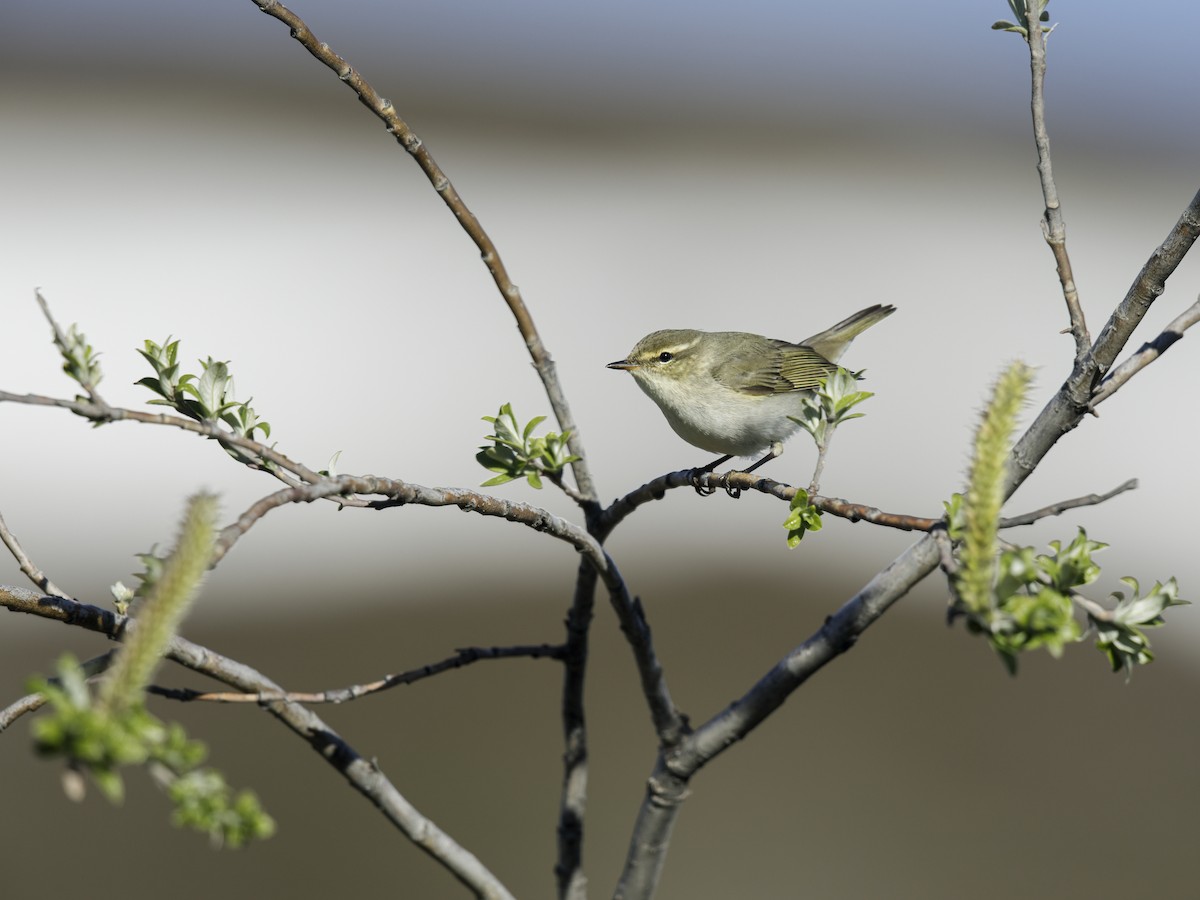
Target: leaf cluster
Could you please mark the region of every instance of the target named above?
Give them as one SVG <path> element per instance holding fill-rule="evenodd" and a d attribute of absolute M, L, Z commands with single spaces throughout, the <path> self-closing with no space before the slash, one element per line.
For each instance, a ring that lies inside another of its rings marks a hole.
<path fill-rule="evenodd" d="M 861 377 L 863 371 L 853 372 L 839 367 L 836 372 L 822 380 L 818 389 L 801 396 L 801 415 L 797 417 L 788 416 L 812 436 L 818 447 L 824 446 L 831 434 L 842 422 L 861 417 L 864 413 L 851 413 L 852 408 L 875 395 L 871 392 L 857 390 L 857 382 Z"/>
<path fill-rule="evenodd" d="M 177 357 L 179 341 L 168 337 L 162 345 L 147 339 L 139 352 L 154 369 L 155 374 L 135 382 L 159 395 L 148 402 L 153 405 L 165 405 L 194 420 L 208 423 L 223 422 L 237 435 L 254 440 L 256 431 L 261 431 L 264 439 L 270 436 L 270 423 L 259 419 L 249 401 L 237 401 L 234 396 L 234 384 L 227 362 L 216 361 L 211 357 L 200 361 L 201 374 L 181 373 Z M 240 459 L 243 455 L 232 450 L 231 454 Z"/>
<path fill-rule="evenodd" d="M 63 358 L 63 371 L 90 393 L 101 382 L 103 376 L 98 360 L 99 355 L 88 342 L 84 334 L 78 329 L 76 324 L 72 324 L 65 333 L 55 330 L 54 342 Z"/>
<path fill-rule="evenodd" d="M 1128 678 L 1134 666 L 1148 664 L 1154 658 L 1149 648 L 1149 642 L 1142 629 L 1148 627 L 1157 627 L 1165 624 L 1161 614 L 1169 607 L 1190 603 L 1178 598 L 1178 587 L 1174 578 L 1169 578 L 1165 584 L 1157 582 L 1145 595 L 1141 594 L 1138 581 L 1131 577 L 1122 577 L 1121 581 L 1131 589 L 1132 593 L 1128 598 L 1122 591 L 1113 592 L 1112 596 L 1117 602 L 1114 609 L 1104 616 L 1089 615 L 1089 621 L 1097 636 L 1096 646 L 1109 657 L 1114 672 L 1125 671 Z"/>
<path fill-rule="evenodd" d="M 1048 553 L 1038 554 L 1029 546 L 1008 547 L 998 552 L 993 589 L 983 603 L 957 589 L 956 579 L 952 579 L 953 599 L 949 611 L 949 619 L 963 618 L 972 633 L 984 635 L 1010 672 L 1016 674 L 1019 653 L 1042 648 L 1058 658 L 1067 644 L 1079 642 L 1091 631 L 1097 635 L 1096 647 L 1107 655 L 1115 671 L 1131 673 L 1134 667 L 1154 660 L 1143 628 L 1164 624 L 1161 615 L 1166 608 L 1188 603 L 1178 598 L 1178 587 L 1173 577 L 1164 584 L 1158 583 L 1143 596 L 1136 580 L 1128 577 L 1120 579 L 1134 591 L 1128 599 L 1122 592 L 1115 592 L 1116 607 L 1110 610 L 1081 596 L 1077 590 L 1096 581 L 1102 571 L 1091 555 L 1109 545 L 1091 540 L 1083 528 L 1067 546 L 1052 540 Z M 951 515 L 951 536 L 956 534 L 953 515 L 962 498 L 959 494 L 946 508 Z M 1086 629 L 1076 615 L 1080 608 L 1086 616 Z"/>
<path fill-rule="evenodd" d="M 557 478 L 566 466 L 581 458 L 568 452 L 567 442 L 570 436 L 569 430 L 559 434 L 550 432 L 543 436 L 535 436 L 533 432 L 546 416 L 536 416 L 522 427 L 516 418 L 509 403 L 500 406 L 497 416 L 483 416 L 482 420 L 492 423 L 494 432 L 484 438 L 492 444 L 480 446 L 476 459 L 484 468 L 498 474 L 481 484 L 486 487 L 502 484 L 524 477 L 532 488 L 542 489 L 541 475 Z"/>
<path fill-rule="evenodd" d="M 788 518 L 783 522 L 783 527 L 788 529 L 787 542 L 789 549 L 795 548 L 801 541 L 806 532 L 815 532 L 820 530 L 823 524 L 821 510 L 809 502 L 808 492 L 798 487 L 796 493 L 790 502 Z"/>
<path fill-rule="evenodd" d="M 199 768 L 208 751 L 201 742 L 191 740 L 179 723 L 165 723 L 150 713 L 139 703 L 115 709 L 94 699 L 88 687 L 86 674 L 74 657 L 67 655 L 58 660 L 56 679 L 32 678 L 28 688 L 44 695 L 51 710 L 31 723 L 36 752 L 43 757 L 64 757 L 75 774 L 86 773 L 103 795 L 116 804 L 124 799 L 124 783 L 119 769 L 129 766 L 152 766 L 176 807 L 173 818 L 177 824 L 206 832 L 216 841 L 236 847 L 253 838 L 267 838 L 273 833 L 274 823 L 250 791 L 234 795 L 217 771 Z"/>

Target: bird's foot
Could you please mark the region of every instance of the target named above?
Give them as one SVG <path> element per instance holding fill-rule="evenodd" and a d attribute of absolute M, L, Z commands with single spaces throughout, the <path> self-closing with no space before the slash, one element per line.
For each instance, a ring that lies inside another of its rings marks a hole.
<path fill-rule="evenodd" d="M 689 481 L 699 496 L 709 496 L 715 493 L 716 488 L 706 485 L 703 480 L 706 476 L 711 474 L 710 468 L 693 468 L 690 472 Z"/>
<path fill-rule="evenodd" d="M 730 475 L 735 473 L 736 469 L 718 475 L 707 469 L 692 469 L 690 475 L 691 483 L 699 496 L 712 496 L 720 486 L 732 499 L 739 499 L 742 493 L 742 489 L 730 484 L 728 480 Z M 703 479 L 708 475 L 707 484 Z"/>

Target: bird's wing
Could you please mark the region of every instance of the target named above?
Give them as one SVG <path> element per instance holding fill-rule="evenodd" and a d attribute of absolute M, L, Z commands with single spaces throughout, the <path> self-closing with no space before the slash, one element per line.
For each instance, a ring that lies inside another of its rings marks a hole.
<path fill-rule="evenodd" d="M 782 341 L 763 338 L 756 345 L 722 359 L 711 371 L 714 379 L 732 389 L 755 395 L 786 393 L 817 388 L 820 380 L 835 372 L 837 367 L 811 348 Z M 763 364 L 764 359 L 770 360 L 767 364 Z"/>

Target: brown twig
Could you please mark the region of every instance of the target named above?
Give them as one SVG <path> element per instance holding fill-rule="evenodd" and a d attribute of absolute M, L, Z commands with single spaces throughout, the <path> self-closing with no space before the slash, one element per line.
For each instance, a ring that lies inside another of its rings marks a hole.
<path fill-rule="evenodd" d="M 315 692 L 284 691 L 243 693 L 239 692 L 202 691 L 151 686 L 147 689 L 149 693 L 184 702 L 250 703 L 259 704 L 276 701 L 316 704 L 330 703 L 341 704 L 402 685 L 407 685 L 450 670 L 461 668 L 481 660 L 504 659 L 520 657 L 534 659 L 545 658 L 562 660 L 564 653 L 563 646 L 542 644 L 504 647 L 473 647 L 461 649 L 453 656 L 441 661 L 367 683 Z"/>
<path fill-rule="evenodd" d="M 1123 493 L 1138 488 L 1138 479 L 1130 479 L 1107 493 L 1101 494 L 1091 494 L 1068 500 L 1061 501 L 1036 510 L 1018 516 L 1000 519 L 999 528 L 1008 528 L 1028 525 L 1047 517 L 1056 516 L 1068 510 L 1087 506 L 1098 505 Z"/>
<path fill-rule="evenodd" d="M 1035 141 L 1038 155 L 1038 168 L 1045 205 L 1042 226 L 1044 237 L 1053 254 L 1070 321 L 1069 331 L 1074 336 L 1076 361 L 1080 361 L 1089 353 L 1091 340 L 1078 294 L 1066 245 L 1065 225 L 1053 176 L 1048 133 L 1046 126 L 1044 84 L 1046 69 L 1046 36 L 1040 23 L 1041 4 L 1030 2 L 1027 7 L 1026 38 L 1029 47 L 1032 80 L 1031 105 Z"/>
<path fill-rule="evenodd" d="M 908 531 L 928 531 L 937 526 L 941 519 L 886 512 L 871 506 L 819 495 L 809 497 L 810 502 L 821 510 L 854 522 L 863 521 L 882 526 Z M 680 470 L 656 478 L 613 502 L 601 515 L 601 533 L 606 535 L 637 508 L 646 503 L 663 498 L 667 490 L 694 486 L 692 470 Z M 719 474 L 706 473 L 699 476 L 698 481 L 704 487 L 729 487 L 741 490 L 753 490 L 790 502 L 797 492 L 796 487 L 751 473 L 733 471 Z"/>
<path fill-rule="evenodd" d="M 1127 359 L 1111 371 L 1098 387 L 1089 405 L 1089 409 L 1094 410 L 1096 406 L 1113 395 L 1116 391 L 1138 372 L 1157 359 L 1176 342 L 1181 339 L 1186 331 L 1200 320 L 1200 298 L 1169 324 L 1154 340 L 1145 344 Z"/>
<path fill-rule="evenodd" d="M 568 447 L 580 459 L 571 464 L 580 493 L 589 502 L 594 502 L 595 491 L 587 466 L 581 440 L 557 376 L 554 361 L 542 341 L 518 287 L 512 281 L 494 243 L 472 211 L 468 207 L 422 141 L 399 115 L 392 103 L 380 95 L 347 61 L 318 39 L 300 17 L 275 0 L 251 0 L 261 11 L 287 25 L 293 38 L 318 60 L 332 70 L 356 95 L 361 103 L 383 122 L 388 130 L 419 166 L 460 225 L 477 247 L 497 287 L 512 313 L 554 412 L 561 432 L 569 432 Z"/>

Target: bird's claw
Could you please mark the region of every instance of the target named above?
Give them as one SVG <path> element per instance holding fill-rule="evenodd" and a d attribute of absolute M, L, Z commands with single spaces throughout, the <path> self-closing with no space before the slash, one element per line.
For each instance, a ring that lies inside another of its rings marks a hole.
<path fill-rule="evenodd" d="M 692 469 L 690 473 L 690 482 L 699 496 L 710 496 L 716 492 L 717 487 L 710 483 L 714 481 L 733 499 L 739 499 L 742 493 L 742 489 L 728 484 L 728 472 L 717 476 L 708 469 Z M 710 476 L 707 485 L 703 480 L 705 476 Z"/>
<path fill-rule="evenodd" d="M 691 484 L 699 496 L 709 496 L 715 493 L 716 488 L 704 484 L 702 480 L 705 476 L 711 474 L 709 469 L 695 468 L 691 470 L 689 478 Z"/>

